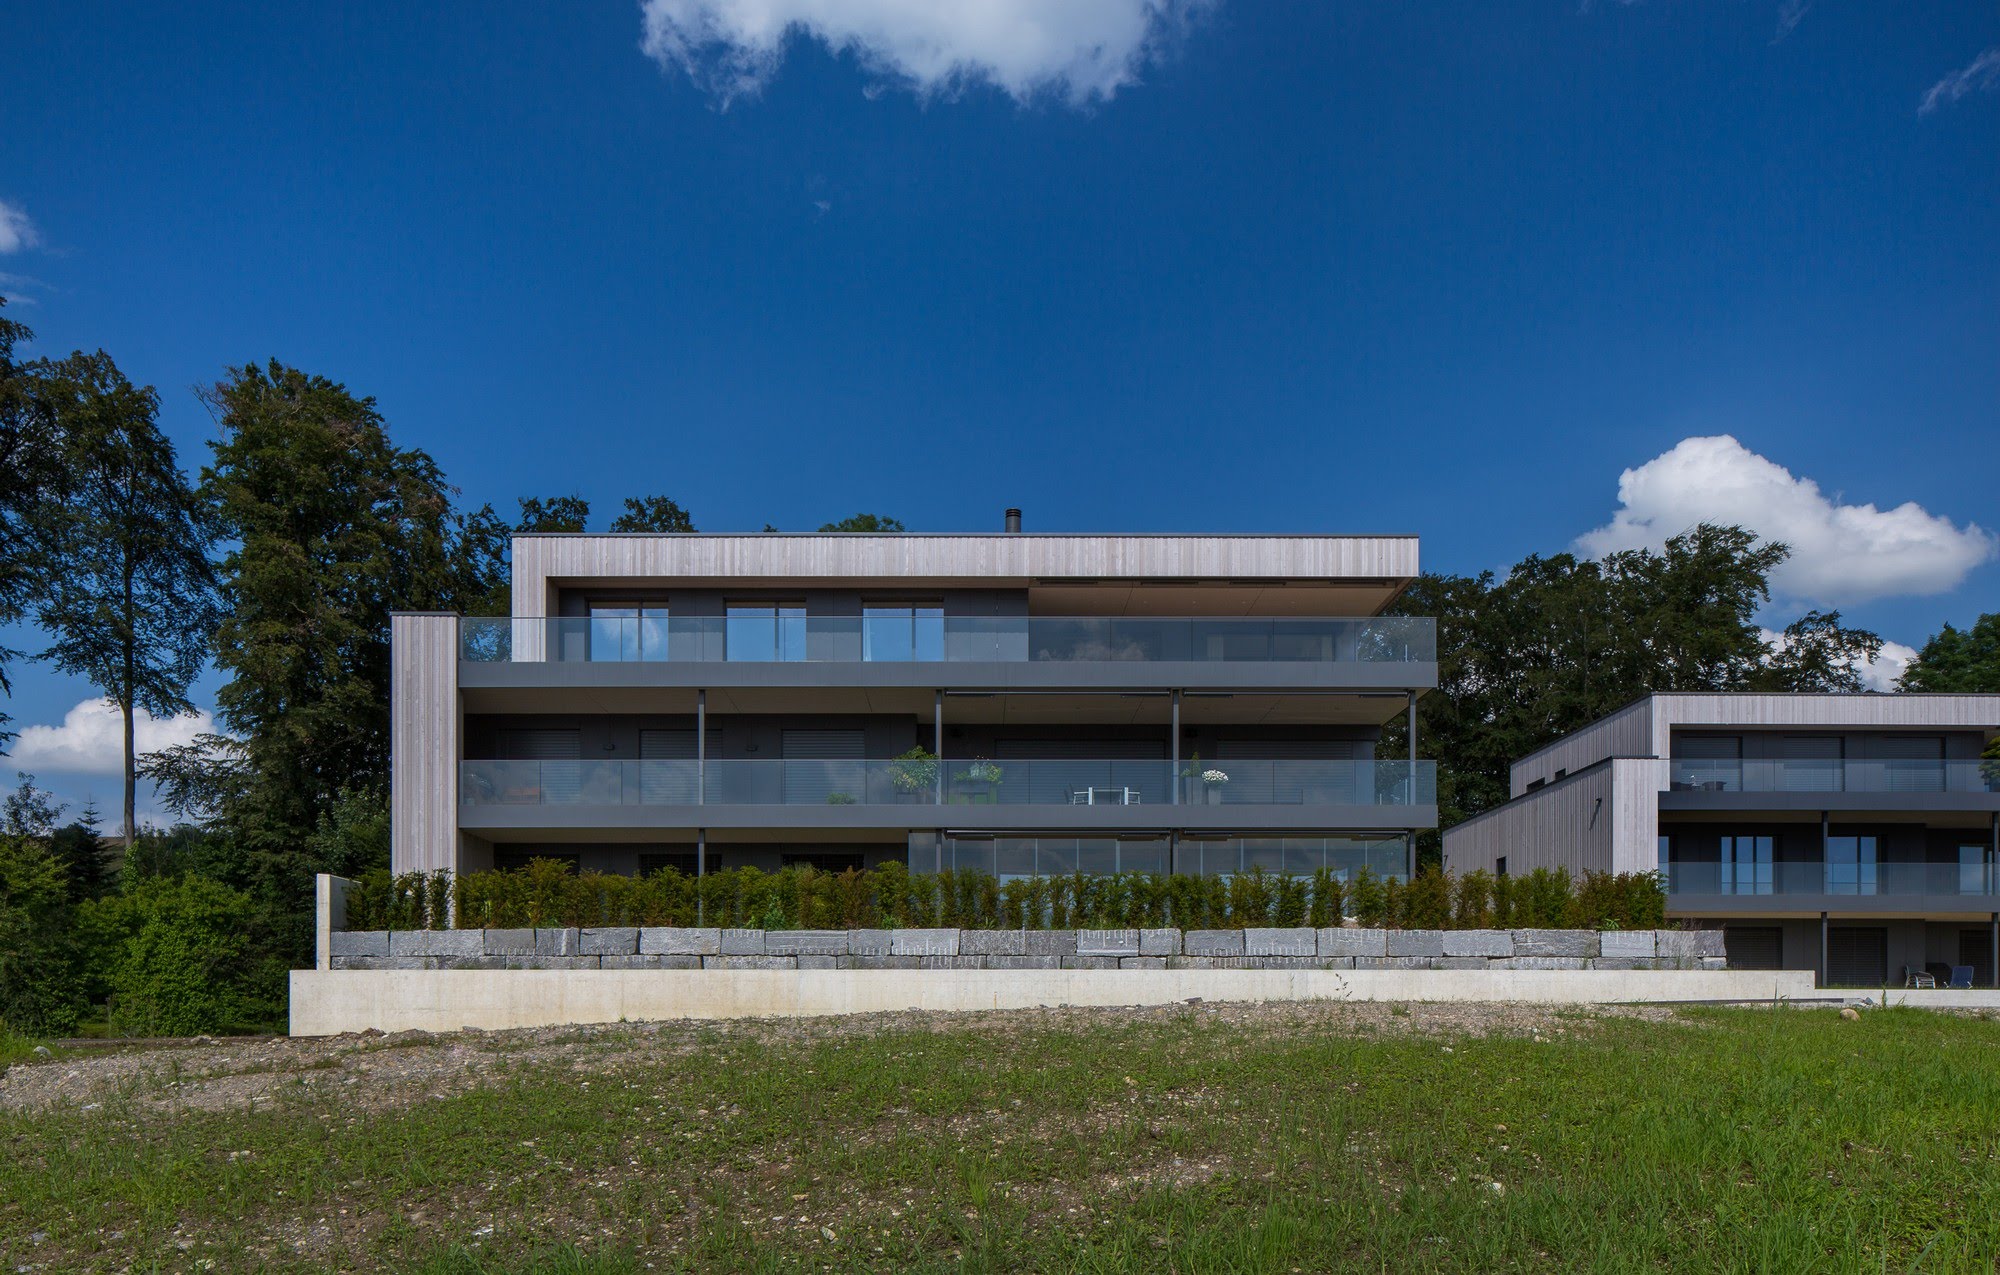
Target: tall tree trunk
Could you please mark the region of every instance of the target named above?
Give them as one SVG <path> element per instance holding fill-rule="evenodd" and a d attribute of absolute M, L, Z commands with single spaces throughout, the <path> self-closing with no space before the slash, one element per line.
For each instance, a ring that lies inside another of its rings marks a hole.
<path fill-rule="evenodd" d="M 128 856 L 133 847 L 135 838 L 135 794 L 136 780 L 135 731 L 132 706 L 129 701 L 122 706 L 124 755 L 123 778 L 123 806 L 124 846 Z"/>
<path fill-rule="evenodd" d="M 132 554 L 128 551 L 124 556 L 122 585 L 124 606 L 122 703 L 123 733 L 123 824 L 125 853 L 129 857 L 135 842 L 136 770 L 134 704 L 136 697 L 136 608 Z"/>

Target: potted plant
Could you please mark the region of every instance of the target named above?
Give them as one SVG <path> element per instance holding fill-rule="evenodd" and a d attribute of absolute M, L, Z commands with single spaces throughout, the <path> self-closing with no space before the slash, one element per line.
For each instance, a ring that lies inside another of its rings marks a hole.
<path fill-rule="evenodd" d="M 899 792 L 912 797 L 928 797 L 934 793 L 938 774 L 938 760 L 935 754 L 919 745 L 893 759 L 886 770 L 893 787 Z"/>
<path fill-rule="evenodd" d="M 826 798 L 826 804 L 833 805 L 856 805 L 856 798 L 850 793 L 836 791 L 828 794 Z"/>
<path fill-rule="evenodd" d="M 1229 782 L 1229 774 L 1219 769 L 1211 767 L 1202 771 L 1200 778 L 1205 794 L 1206 803 L 1211 805 L 1220 804 L 1222 795 L 1222 786 Z"/>
<path fill-rule="evenodd" d="M 1184 790 L 1183 800 L 1190 804 L 1219 804 L 1221 799 L 1220 787 L 1229 782 L 1229 775 L 1223 770 L 1210 766 L 1204 766 L 1198 752 L 1191 756 L 1188 764 L 1181 769 L 1180 774 Z"/>
<path fill-rule="evenodd" d="M 967 804 L 995 804 L 997 800 L 996 791 L 1004 776 L 1004 769 L 989 759 L 979 757 L 953 776 L 954 785 L 974 789 L 966 794 Z"/>

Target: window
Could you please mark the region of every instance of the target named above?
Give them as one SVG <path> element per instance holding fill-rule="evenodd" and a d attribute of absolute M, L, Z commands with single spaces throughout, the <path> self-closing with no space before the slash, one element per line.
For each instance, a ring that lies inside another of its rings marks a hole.
<path fill-rule="evenodd" d="M 1673 892 L 1671 847 L 1672 841 L 1670 834 L 1661 833 L 1657 838 L 1657 862 L 1656 869 L 1664 886 L 1669 893 Z"/>
<path fill-rule="evenodd" d="M 1996 875 L 1996 863 L 1993 849 L 1985 844 L 1960 844 L 1957 850 L 1958 864 L 1958 893 L 1962 895 L 1984 895 L 2000 892 L 2000 875 Z"/>
<path fill-rule="evenodd" d="M 1805 792 L 1837 792 L 1843 789 L 1843 740 L 1836 736 L 1791 736 L 1782 739 L 1777 790 Z"/>
<path fill-rule="evenodd" d="M 1768 895 L 1773 892 L 1773 855 L 1774 839 L 1767 835 L 1725 835 L 1720 838 L 1720 876 L 1721 894 Z"/>
<path fill-rule="evenodd" d="M 619 602 L 590 605 L 588 659 L 599 662 L 665 661 L 668 657 L 668 607 L 663 603 Z"/>
<path fill-rule="evenodd" d="M 1499 856 L 1496 861 L 1496 876 L 1504 878 L 1508 876 L 1508 861 L 1506 856 Z"/>
<path fill-rule="evenodd" d="M 1826 847 L 1825 882 L 1826 892 L 1830 894 L 1871 895 L 1876 894 L 1878 854 L 1877 838 L 1871 835 L 1828 836 Z"/>
<path fill-rule="evenodd" d="M 1671 787 L 1681 790 L 1717 791 L 1740 791 L 1742 787 L 1741 738 L 1734 736 L 1688 736 L 1675 738 L 1672 746 Z"/>
<path fill-rule="evenodd" d="M 806 612 L 804 606 L 775 604 L 728 605 L 725 626 L 725 659 L 732 661 L 761 662 L 800 661 L 806 660 Z"/>
<path fill-rule="evenodd" d="M 942 607 L 933 605 L 907 605 L 892 604 L 863 606 L 863 660 L 874 662 L 935 662 L 944 659 L 944 631 Z"/>

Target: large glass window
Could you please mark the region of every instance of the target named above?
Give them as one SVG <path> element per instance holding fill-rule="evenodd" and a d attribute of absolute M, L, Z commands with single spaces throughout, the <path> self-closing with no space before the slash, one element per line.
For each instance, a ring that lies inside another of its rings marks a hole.
<path fill-rule="evenodd" d="M 1774 840 L 1771 836 L 1747 835 L 1724 835 L 1719 838 L 1721 891 L 1725 894 L 1766 895 L 1773 893 L 1773 862 Z"/>
<path fill-rule="evenodd" d="M 1740 791 L 1742 787 L 1742 748 L 1740 736 L 1676 736 L 1672 745 L 1672 786 L 1676 789 L 1706 791 Z"/>
<path fill-rule="evenodd" d="M 944 657 L 944 629 L 942 607 L 922 605 L 871 605 L 863 607 L 863 660 L 878 662 L 942 661 Z"/>
<path fill-rule="evenodd" d="M 1876 893 L 1878 857 L 1877 838 L 1871 835 L 1828 836 L 1826 845 L 1825 888 L 1831 894 L 1872 895 Z"/>
<path fill-rule="evenodd" d="M 727 607 L 725 634 L 725 658 L 730 661 L 763 662 L 802 661 L 806 659 L 806 612 L 803 606 L 772 604 L 732 604 Z"/>
<path fill-rule="evenodd" d="M 1959 882 L 1957 891 L 1962 895 L 1985 895 L 2000 892 L 2000 877 L 1996 877 L 1996 863 L 1993 849 L 1988 844 L 1960 844 L 1958 851 Z"/>
<path fill-rule="evenodd" d="M 663 661 L 668 658 L 668 607 L 664 604 L 621 602 L 591 605 L 589 615 L 589 660 L 602 662 Z"/>

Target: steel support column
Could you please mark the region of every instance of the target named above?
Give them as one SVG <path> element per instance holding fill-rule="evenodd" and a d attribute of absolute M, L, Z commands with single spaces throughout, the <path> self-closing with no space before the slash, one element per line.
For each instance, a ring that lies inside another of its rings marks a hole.
<path fill-rule="evenodd" d="M 1176 689 L 1171 692 L 1171 736 L 1170 755 L 1171 761 L 1170 780 L 1172 789 L 1171 804 L 1178 805 L 1182 802 L 1181 792 L 1183 785 L 1180 773 L 1181 719 L 1182 690 Z"/>
<path fill-rule="evenodd" d="M 706 828 L 696 828 L 696 843 L 697 875 L 698 880 L 705 877 L 706 861 Z M 703 894 L 698 886 L 697 893 L 697 925 L 705 924 L 705 902 Z"/>
<path fill-rule="evenodd" d="M 697 689 L 697 702 L 696 756 L 697 764 L 697 804 L 705 804 L 706 787 L 705 778 L 706 748 L 706 689 Z"/>
<path fill-rule="evenodd" d="M 1820 915 L 1820 945 L 1818 976 L 1819 985 L 1824 988 L 1830 980 L 1829 933 L 1828 913 L 1823 911 Z"/>
<path fill-rule="evenodd" d="M 935 692 L 934 709 L 934 744 L 935 788 L 934 803 L 941 806 L 944 802 L 944 770 L 943 761 L 944 739 L 943 706 L 946 692 L 940 689 Z"/>

